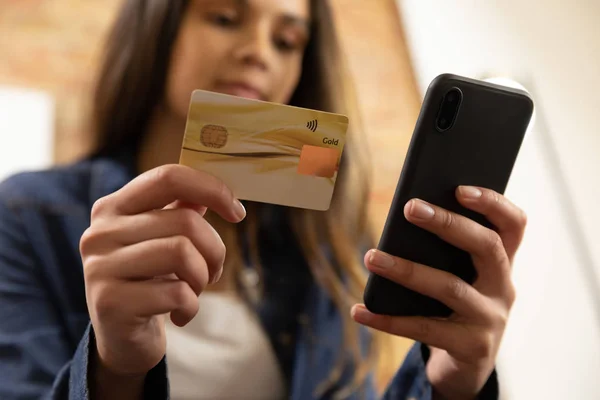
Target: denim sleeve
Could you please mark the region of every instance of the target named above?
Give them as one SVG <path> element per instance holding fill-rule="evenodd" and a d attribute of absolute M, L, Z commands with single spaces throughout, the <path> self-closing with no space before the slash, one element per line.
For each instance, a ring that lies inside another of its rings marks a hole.
<path fill-rule="evenodd" d="M 403 364 L 388 387 L 381 400 L 403 400 L 407 399 L 422 400 L 432 400 L 432 388 L 427 378 L 425 370 L 425 366 L 429 357 L 429 350 L 427 346 L 417 342 L 410 350 Z M 477 397 L 478 400 L 497 400 L 499 397 L 499 387 L 495 369 Z"/>
<path fill-rule="evenodd" d="M 94 342 L 93 331 L 89 325 L 75 352 L 65 338 L 65 327 L 58 310 L 49 297 L 42 281 L 39 266 L 21 223 L 18 211 L 10 208 L 0 201 L 0 399 L 9 400 L 50 399 L 88 400 L 89 396 L 88 386 L 89 356 L 90 349 Z M 145 399 L 168 399 L 168 389 L 166 365 L 165 359 L 148 374 Z"/>
<path fill-rule="evenodd" d="M 86 400 L 90 399 L 88 381 L 88 375 L 90 370 L 89 357 L 90 350 L 95 346 L 94 339 L 94 332 L 90 323 L 73 357 L 62 369 L 56 378 L 50 392 L 43 398 L 49 400 L 57 400 L 61 399 L 76 400 Z M 144 400 L 169 400 L 169 392 L 167 375 L 166 356 L 160 363 L 148 373 L 144 390 Z"/>

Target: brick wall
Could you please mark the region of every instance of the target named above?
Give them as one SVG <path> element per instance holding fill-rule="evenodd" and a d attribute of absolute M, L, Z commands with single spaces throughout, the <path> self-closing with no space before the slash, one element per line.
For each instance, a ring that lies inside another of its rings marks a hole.
<path fill-rule="evenodd" d="M 57 108 L 55 146 L 54 153 L 56 162 L 66 162 L 72 160 L 85 151 L 87 142 L 83 124 L 89 91 L 93 78 L 101 41 L 121 0 L 1 0 L 0 5 L 0 84 L 19 86 L 38 89 L 50 92 L 54 96 Z"/>

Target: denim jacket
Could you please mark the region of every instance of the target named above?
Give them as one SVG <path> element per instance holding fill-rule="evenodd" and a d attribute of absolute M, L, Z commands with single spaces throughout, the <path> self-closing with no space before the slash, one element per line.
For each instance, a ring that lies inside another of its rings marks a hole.
<path fill-rule="evenodd" d="M 89 399 L 88 372 L 90 352 L 94 345 L 94 334 L 87 309 L 81 258 L 79 254 L 79 239 L 90 223 L 90 211 L 95 200 L 119 189 L 134 176 L 124 162 L 111 158 L 96 158 L 44 171 L 23 173 L 10 178 L 0 184 L 0 399 Z M 266 298 L 259 314 L 280 361 L 288 367 L 288 397 L 293 400 L 323 400 L 332 398 L 332 392 L 317 394 L 317 387 L 329 374 L 337 359 L 342 328 L 341 316 L 326 293 L 313 283 L 308 285 L 299 310 L 310 320 L 309 327 L 288 324 L 282 316 L 287 314 L 276 305 L 284 300 L 285 288 L 276 288 L 278 280 L 274 280 L 273 295 Z M 427 347 L 417 343 L 411 350 L 384 394 L 383 399 L 432 399 L 432 390 L 424 372 L 428 354 Z M 169 385 L 167 375 L 168 361 L 166 356 L 147 376 L 145 399 L 169 399 Z M 498 399 L 498 382 L 494 371 L 479 398 Z M 372 376 L 351 399 L 376 399 Z M 277 343 L 276 336 L 291 326 L 295 335 L 289 350 Z M 340 385 L 347 381 L 350 371 L 345 371 L 340 380 Z M 277 265 L 284 265 L 290 261 L 280 258 Z"/>

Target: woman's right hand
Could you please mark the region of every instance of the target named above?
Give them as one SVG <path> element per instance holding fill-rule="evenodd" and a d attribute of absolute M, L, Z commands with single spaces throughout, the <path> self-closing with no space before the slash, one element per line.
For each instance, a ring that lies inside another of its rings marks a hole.
<path fill-rule="evenodd" d="M 229 222 L 236 223 L 244 219 L 245 209 L 226 185 L 213 176 L 180 165 L 165 165 L 140 175 L 118 191 L 99 200 L 94 204 L 91 214 L 91 225 L 81 237 L 80 250 L 83 261 L 87 303 L 95 335 L 98 361 L 103 368 L 119 376 L 143 376 L 160 362 L 166 353 L 165 314 L 169 314 L 174 325 L 185 326 L 198 312 L 198 297 L 209 283 L 215 283 L 221 275 L 225 256 L 225 247 L 216 230 L 202 217 L 208 208 Z"/>

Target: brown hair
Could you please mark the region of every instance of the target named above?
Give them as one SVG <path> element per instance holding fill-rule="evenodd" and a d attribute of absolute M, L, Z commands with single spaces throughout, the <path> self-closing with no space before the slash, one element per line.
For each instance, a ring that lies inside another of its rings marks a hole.
<path fill-rule="evenodd" d="M 301 77 L 290 103 L 296 106 L 346 114 L 351 122 L 331 209 L 326 213 L 291 208 L 288 213 L 289 220 L 316 281 L 325 289 L 341 312 L 344 329 L 344 345 L 353 354 L 352 361 L 356 367 L 353 384 L 339 391 L 338 396 L 343 397 L 356 389 L 373 365 L 381 336 L 376 334 L 370 346 L 371 350 L 366 360 L 361 356 L 359 329 L 349 316 L 349 307 L 361 298 L 365 282 L 365 275 L 361 251 L 373 246 L 368 217 L 369 174 L 367 158 L 362 140 L 360 117 L 346 67 L 339 49 L 330 8 L 325 0 L 311 0 L 313 20 L 311 38 L 305 52 Z M 96 141 L 95 154 L 109 156 L 125 148 L 137 152 L 152 113 L 163 98 L 171 51 L 189 0 L 150 1 L 142 0 L 126 0 L 108 38 L 104 59 L 95 91 L 92 125 Z M 250 255 L 256 267 L 260 266 L 261 256 L 256 240 L 259 224 L 260 204 L 249 204 L 247 220 L 242 224 L 233 226 L 211 215 L 207 216 L 220 234 L 227 247 L 226 273 L 238 278 L 242 263 L 241 237 L 250 238 Z M 348 360 L 341 358 L 334 369 L 319 391 L 326 391 L 336 384 Z M 324 243 L 332 256 L 325 254 Z"/>

